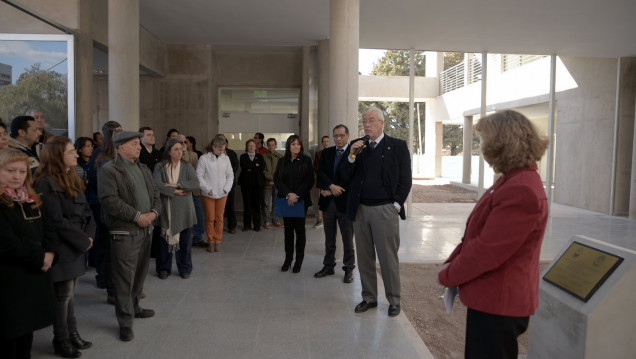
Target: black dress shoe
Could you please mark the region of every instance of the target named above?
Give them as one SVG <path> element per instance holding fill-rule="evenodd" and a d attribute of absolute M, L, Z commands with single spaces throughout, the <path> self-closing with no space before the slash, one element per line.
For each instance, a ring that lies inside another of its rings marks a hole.
<path fill-rule="evenodd" d="M 345 269 L 345 274 L 343 280 L 344 283 L 352 283 L 353 281 L 353 277 L 352 270 L 350 269 Z"/>
<path fill-rule="evenodd" d="M 401 310 L 399 305 L 390 305 L 388 309 L 388 315 L 391 317 L 393 317 L 398 316 Z"/>
<path fill-rule="evenodd" d="M 134 316 L 136 318 L 149 318 L 154 316 L 155 314 L 154 310 L 148 309 L 141 309 L 141 311 L 135 313 Z"/>
<path fill-rule="evenodd" d="M 291 260 L 289 261 L 285 260 L 284 264 L 282 265 L 281 270 L 283 272 L 287 272 L 289 269 L 291 265 Z"/>
<path fill-rule="evenodd" d="M 91 347 L 92 346 L 92 342 L 86 341 L 82 339 L 77 331 L 69 333 L 70 340 L 72 345 L 77 349 L 87 349 Z"/>
<path fill-rule="evenodd" d="M 251 229 L 249 227 L 245 227 L 241 230 L 244 232 L 248 231 Z"/>
<path fill-rule="evenodd" d="M 254 231 L 259 232 L 261 231 L 260 227 L 256 227 L 255 226 Z"/>
<path fill-rule="evenodd" d="M 334 269 L 335 268 L 331 267 L 324 266 L 320 271 L 314 274 L 314 277 L 317 278 L 321 278 L 325 277 L 329 275 L 334 275 Z"/>
<path fill-rule="evenodd" d="M 169 275 L 170 274 L 166 271 L 160 271 L 160 273 L 158 275 L 159 278 L 163 280 L 167 279 Z"/>
<path fill-rule="evenodd" d="M 79 358 L 82 354 L 76 348 L 72 346 L 70 339 L 54 339 L 53 342 L 54 350 L 55 354 L 60 356 L 64 358 Z"/>
<path fill-rule="evenodd" d="M 120 339 L 123 341 L 130 341 L 134 338 L 134 334 L 132 328 L 128 327 L 121 327 L 120 330 Z"/>
<path fill-rule="evenodd" d="M 366 312 L 368 309 L 377 307 L 377 302 L 368 302 L 364 300 L 358 304 L 355 308 L 355 312 L 358 313 Z"/>
<path fill-rule="evenodd" d="M 300 262 L 296 261 L 293 267 L 292 272 L 295 273 L 299 273 L 301 269 L 302 263 L 303 262 Z"/>

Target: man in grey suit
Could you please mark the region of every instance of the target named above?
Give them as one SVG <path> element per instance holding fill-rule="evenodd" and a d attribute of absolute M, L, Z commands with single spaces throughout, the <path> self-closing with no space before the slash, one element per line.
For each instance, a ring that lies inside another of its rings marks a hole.
<path fill-rule="evenodd" d="M 362 114 L 364 130 L 369 139 L 368 143 L 362 139 L 352 141 L 348 158 L 342 168 L 344 178 L 351 178 L 351 183 L 347 208 L 347 215 L 354 223 L 356 248 L 362 287 L 362 300 L 355 308 L 356 313 L 364 312 L 371 308 L 377 307 L 377 277 L 375 264 L 376 252 L 379 259 L 386 297 L 389 302 L 388 315 L 394 317 L 400 313 L 400 287 L 398 251 L 400 242 L 399 231 L 399 218 L 405 219 L 404 203 L 410 191 L 412 183 L 411 162 L 409 150 L 405 141 L 391 137 L 383 133 L 384 119 L 382 111 L 375 107 L 369 107 Z"/>
<path fill-rule="evenodd" d="M 115 289 L 115 307 L 120 329 L 120 340 L 129 341 L 134 338 L 132 327 L 134 318 L 148 318 L 154 316 L 154 310 L 142 309 L 139 304 L 144 282 L 147 275 L 150 256 L 151 235 L 153 230 L 152 222 L 157 218 L 161 210 L 159 189 L 153 185 L 152 176 L 148 168 L 139 162 L 141 132 L 121 132 L 114 136 L 113 143 L 117 150 L 117 157 L 101 167 L 98 174 L 98 193 L 102 211 L 102 217 L 109 231 L 111 250 L 112 279 Z"/>

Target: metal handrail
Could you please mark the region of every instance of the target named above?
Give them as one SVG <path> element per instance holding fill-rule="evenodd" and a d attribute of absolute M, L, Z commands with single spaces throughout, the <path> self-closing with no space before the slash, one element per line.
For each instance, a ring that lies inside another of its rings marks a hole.
<path fill-rule="evenodd" d="M 504 72 L 514 69 L 538 60 L 542 58 L 547 57 L 546 55 L 533 55 L 511 54 L 503 54 L 501 64 L 501 71 Z"/>

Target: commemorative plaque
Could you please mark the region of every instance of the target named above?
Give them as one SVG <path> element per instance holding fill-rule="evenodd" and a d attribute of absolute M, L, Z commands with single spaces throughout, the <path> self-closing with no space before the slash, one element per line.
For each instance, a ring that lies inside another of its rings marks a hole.
<path fill-rule="evenodd" d="M 586 303 L 624 259 L 618 256 L 589 246 L 575 241 L 574 240 L 568 248 L 554 264 L 544 276 L 543 279 L 579 299 Z"/>

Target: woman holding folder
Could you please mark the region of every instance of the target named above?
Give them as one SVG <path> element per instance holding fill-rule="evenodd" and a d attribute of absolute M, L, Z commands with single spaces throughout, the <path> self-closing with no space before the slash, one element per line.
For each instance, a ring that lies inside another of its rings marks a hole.
<path fill-rule="evenodd" d="M 308 207 L 312 205 L 309 193 L 314 181 L 314 174 L 311 158 L 303 154 L 304 148 L 299 135 L 292 135 L 287 139 L 285 155 L 278 162 L 274 177 L 274 183 L 278 193 L 278 198 L 286 198 L 288 207 L 302 206 L 302 217 L 292 217 L 283 215 L 285 231 L 285 261 L 281 268 L 283 272 L 289 271 L 294 255 L 294 246 L 296 253 L 296 261 L 293 267 L 293 273 L 299 273 L 304 257 L 304 250 L 306 241 L 305 224 L 305 214 Z M 292 208 L 283 208 L 283 210 L 291 215 L 293 212 Z M 294 232 L 296 236 L 296 243 L 294 243 Z"/>

